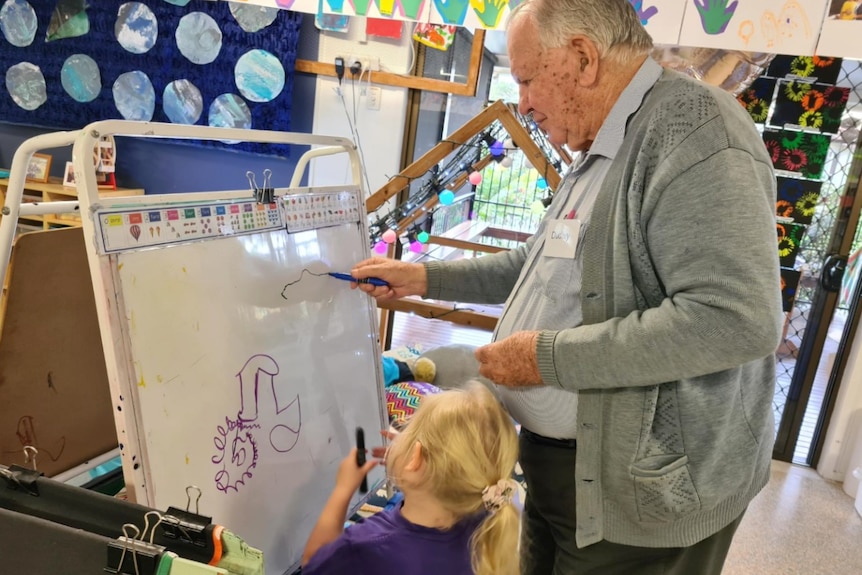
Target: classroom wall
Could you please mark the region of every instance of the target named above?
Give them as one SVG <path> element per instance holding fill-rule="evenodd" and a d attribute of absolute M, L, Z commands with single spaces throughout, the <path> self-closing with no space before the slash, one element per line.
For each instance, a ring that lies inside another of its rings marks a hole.
<path fill-rule="evenodd" d="M 390 177 L 400 171 L 404 129 L 406 120 L 408 89 L 380 86 L 381 102 L 379 111 L 368 109 L 368 94 L 362 92 L 368 88 L 368 74 L 363 75 L 361 82 L 352 80 L 348 72 L 341 86 L 344 104 L 337 92 L 339 85 L 337 79 L 320 77 L 316 81 L 316 103 L 314 112 L 313 129 L 315 133 L 352 138 L 345 107 L 355 119 L 372 193 L 386 183 Z M 352 18 L 348 33 L 324 33 L 320 35 L 319 61 L 333 62 L 337 56 L 355 56 L 376 58 L 380 63 L 381 69 L 396 73 L 406 73 L 415 57 L 411 43 L 412 24 L 405 22 L 400 40 L 378 39 L 365 35 L 365 18 Z M 350 176 L 348 158 L 335 156 L 316 161 L 310 173 L 310 182 L 314 185 L 337 185 Z M 373 84 L 374 76 L 372 70 L 371 79 Z"/>
<path fill-rule="evenodd" d="M 293 147 L 290 158 L 285 159 L 248 153 L 139 139 L 119 138 L 117 142 L 117 180 L 120 187 L 143 188 L 149 194 L 238 189 L 248 187 L 246 172 L 250 170 L 259 174 L 269 167 L 273 172 L 272 184 L 277 187 L 288 185 L 297 160 L 306 147 Z M 291 131 L 311 133 L 315 105 L 316 77 L 297 73 L 294 77 L 293 101 L 291 115 Z M 26 139 L 53 130 L 0 123 L 0 167 L 9 168 L 16 149 Z M 306 15 L 303 19 L 298 57 L 304 59 L 317 59 L 318 32 L 314 26 L 312 16 Z M 52 156 L 51 175 L 62 177 L 66 161 L 71 161 L 71 147 L 43 151 Z M 256 180 L 261 183 L 262 176 L 258 175 Z"/>

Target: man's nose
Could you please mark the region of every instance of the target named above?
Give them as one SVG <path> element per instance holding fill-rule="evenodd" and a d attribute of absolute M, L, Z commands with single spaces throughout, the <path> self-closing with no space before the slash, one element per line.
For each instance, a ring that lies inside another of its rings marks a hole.
<path fill-rule="evenodd" d="M 523 89 L 519 96 L 518 106 L 518 110 L 520 114 L 525 116 L 531 112 L 532 112 L 532 107 L 530 103 L 529 96 Z"/>

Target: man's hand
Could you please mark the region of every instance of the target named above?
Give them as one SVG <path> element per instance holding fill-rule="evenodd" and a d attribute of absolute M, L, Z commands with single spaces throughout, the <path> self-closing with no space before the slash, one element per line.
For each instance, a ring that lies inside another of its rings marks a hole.
<path fill-rule="evenodd" d="M 536 344 L 539 331 L 520 331 L 500 341 L 476 349 L 475 355 L 480 364 L 480 374 L 496 384 L 509 387 L 522 387 L 542 385 L 543 381 L 538 369 L 536 354 Z"/>
<path fill-rule="evenodd" d="M 379 300 L 391 300 L 413 295 L 425 296 L 427 289 L 427 275 L 423 265 L 415 263 L 409 263 L 387 258 L 373 257 L 356 264 L 350 274 L 357 279 L 364 279 L 372 277 L 378 278 L 387 282 L 389 286 L 375 286 L 367 283 L 357 284 L 350 284 L 353 288 L 357 287 Z"/>

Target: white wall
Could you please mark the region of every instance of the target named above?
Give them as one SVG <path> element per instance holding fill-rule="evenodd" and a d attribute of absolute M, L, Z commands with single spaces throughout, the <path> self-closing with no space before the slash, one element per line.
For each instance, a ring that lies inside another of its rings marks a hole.
<path fill-rule="evenodd" d="M 845 491 L 855 498 L 858 481 L 850 475 L 854 469 L 862 464 L 862 339 L 857 331 L 857 336 L 851 344 L 850 352 L 833 413 L 826 435 L 823 449 L 817 470 L 821 475 L 828 479 L 845 482 Z"/>
<path fill-rule="evenodd" d="M 381 86 L 381 105 L 379 110 L 370 110 L 367 106 L 368 96 L 361 93 L 368 88 L 368 74 L 364 75 L 361 82 L 352 83 L 348 70 L 340 88 L 351 117 L 354 113 L 354 100 L 357 104 L 356 123 L 372 193 L 386 183 L 390 177 L 399 172 L 407 105 L 407 89 Z M 352 18 L 348 34 L 325 32 L 320 35 L 319 61 L 332 62 L 338 56 L 346 57 L 351 56 L 367 57 L 379 60 L 382 69 L 394 73 L 405 73 L 414 57 L 410 36 L 412 32 L 411 23 L 405 23 L 401 40 L 381 40 L 365 36 L 365 18 Z M 347 137 L 353 139 L 343 104 L 337 93 L 338 83 L 335 78 L 317 77 L 313 129 L 315 134 Z M 341 157 L 316 159 L 309 175 L 309 185 L 338 185 L 349 179 L 348 160 Z M 374 74 L 372 70 L 370 80 L 374 86 Z"/>

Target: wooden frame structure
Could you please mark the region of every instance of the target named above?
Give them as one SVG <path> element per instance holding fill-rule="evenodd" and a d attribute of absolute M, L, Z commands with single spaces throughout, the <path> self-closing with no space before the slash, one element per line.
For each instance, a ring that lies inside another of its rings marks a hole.
<path fill-rule="evenodd" d="M 484 46 L 485 30 L 477 29 L 474 34 L 467 77 L 464 84 L 453 82 L 404 74 L 397 74 L 389 72 L 379 71 L 371 72 L 374 84 L 472 97 L 476 95 Z M 336 77 L 335 63 L 297 59 L 295 65 L 295 72 L 314 74 L 320 76 Z"/>
<path fill-rule="evenodd" d="M 514 143 L 525 155 L 527 159 L 544 177 L 550 188 L 557 189 L 561 180 L 561 176 L 515 115 L 511 108 L 500 100 L 488 107 L 399 173 L 366 200 L 366 210 L 373 213 L 389 200 L 409 187 L 411 181 L 424 175 L 459 147 L 465 144 L 496 121 L 500 122 Z M 412 313 L 430 319 L 439 318 L 445 314 L 445 319 L 453 323 L 492 331 L 496 325 L 497 317 L 491 314 L 458 310 L 435 303 L 409 299 L 379 302 L 377 306 L 388 311 L 381 319 L 380 330 L 382 343 L 386 341 L 393 313 L 397 311 Z M 486 253 L 506 251 L 502 248 L 471 241 L 435 236 L 430 236 L 428 243 L 443 246 Z M 422 215 L 436 206 L 439 201 L 435 194 L 412 214 L 399 221 L 396 232 L 400 235 Z M 488 153 L 456 179 L 448 188 L 454 190 L 459 189 L 467 179 L 469 171 L 480 170 L 494 160 Z M 512 239 L 524 239 L 521 234 L 499 230 Z M 389 257 L 394 255 L 390 246 Z M 493 232 L 487 235 L 499 235 Z"/>

